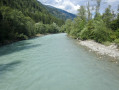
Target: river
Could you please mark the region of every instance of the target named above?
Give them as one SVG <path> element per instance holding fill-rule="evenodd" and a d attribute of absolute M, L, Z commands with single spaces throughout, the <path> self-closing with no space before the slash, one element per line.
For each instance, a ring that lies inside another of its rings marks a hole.
<path fill-rule="evenodd" d="M 95 53 L 91 52 L 91 53 L 85 48 L 84 47 L 77 44 L 76 41 L 70 38 L 65 34 L 55 34 L 51 35 L 48 35 L 40 37 L 38 37 L 28 40 L 21 41 L 8 45 L 4 46 L 0 48 L 0 90 L 119 90 L 119 65 L 114 63 L 107 60 L 109 58 L 104 58 L 104 60 L 100 59 L 99 58 Z"/>

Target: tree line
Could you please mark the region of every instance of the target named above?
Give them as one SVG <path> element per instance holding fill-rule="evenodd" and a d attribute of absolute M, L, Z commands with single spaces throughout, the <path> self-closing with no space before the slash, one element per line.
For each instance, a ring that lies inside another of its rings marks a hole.
<path fill-rule="evenodd" d="M 77 38 L 83 40 L 91 39 L 96 41 L 97 42 L 105 44 L 109 44 L 111 42 L 117 43 L 119 46 L 119 7 L 118 5 L 117 13 L 112 10 L 111 11 L 111 7 L 110 5 L 106 8 L 104 13 L 102 14 L 99 12 L 100 8 L 101 0 L 96 0 L 96 4 L 97 4 L 95 9 L 94 9 L 95 11 L 95 15 L 92 14 L 92 9 L 89 2 L 88 1 L 87 6 L 81 6 L 79 10 L 78 11 L 78 15 L 74 20 L 70 20 L 70 19 L 65 22 L 65 25 L 62 26 L 62 31 L 64 31 L 68 33 L 68 35 L 72 36 L 73 38 Z"/>

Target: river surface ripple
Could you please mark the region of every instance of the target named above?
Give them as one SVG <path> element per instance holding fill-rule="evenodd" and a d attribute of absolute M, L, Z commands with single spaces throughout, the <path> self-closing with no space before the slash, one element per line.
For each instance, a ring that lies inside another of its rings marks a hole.
<path fill-rule="evenodd" d="M 108 61 L 109 60 L 103 60 L 98 57 L 93 53 L 91 53 L 83 47 L 77 44 L 75 40 L 70 39 L 66 34 L 54 34 L 52 35 L 48 35 L 28 40 L 18 42 L 8 45 L 4 46 L 0 48 L 0 90 L 119 90 L 119 65 L 116 64 Z M 109 58 L 104 58 L 107 59 Z"/>

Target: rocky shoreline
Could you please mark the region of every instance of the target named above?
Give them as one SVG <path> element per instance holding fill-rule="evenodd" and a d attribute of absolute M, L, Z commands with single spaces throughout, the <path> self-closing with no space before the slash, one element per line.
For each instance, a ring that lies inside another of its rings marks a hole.
<path fill-rule="evenodd" d="M 115 59 L 119 59 L 119 49 L 117 49 L 117 45 L 113 44 L 109 45 L 111 46 L 106 46 L 96 42 L 92 40 L 87 40 L 85 41 L 79 41 L 79 44 L 87 47 L 90 49 L 92 50 L 90 51 L 94 51 L 101 55 L 107 55 Z"/>

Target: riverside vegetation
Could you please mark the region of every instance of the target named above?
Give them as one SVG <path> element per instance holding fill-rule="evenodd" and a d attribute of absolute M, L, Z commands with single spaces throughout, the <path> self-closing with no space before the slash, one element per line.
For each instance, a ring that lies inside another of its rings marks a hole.
<path fill-rule="evenodd" d="M 111 6 L 110 5 L 106 8 L 104 13 L 102 14 L 99 12 L 100 8 L 101 0 L 96 0 L 96 4 L 97 4 L 96 8 L 91 8 L 89 1 L 87 5 L 88 6 L 81 6 L 79 10 L 78 11 L 78 15 L 74 20 L 70 20 L 70 19 L 66 21 L 65 25 L 62 26 L 62 30 L 68 33 L 68 35 L 69 35 L 76 39 L 87 40 L 89 39 L 94 40 L 99 43 L 101 43 L 107 45 L 111 43 L 116 43 L 119 47 L 119 5 L 117 11 L 118 12 L 113 12 L 115 11 L 111 10 Z M 94 15 L 90 12 L 94 12 L 95 9 L 95 11 L 95 15 Z"/>

